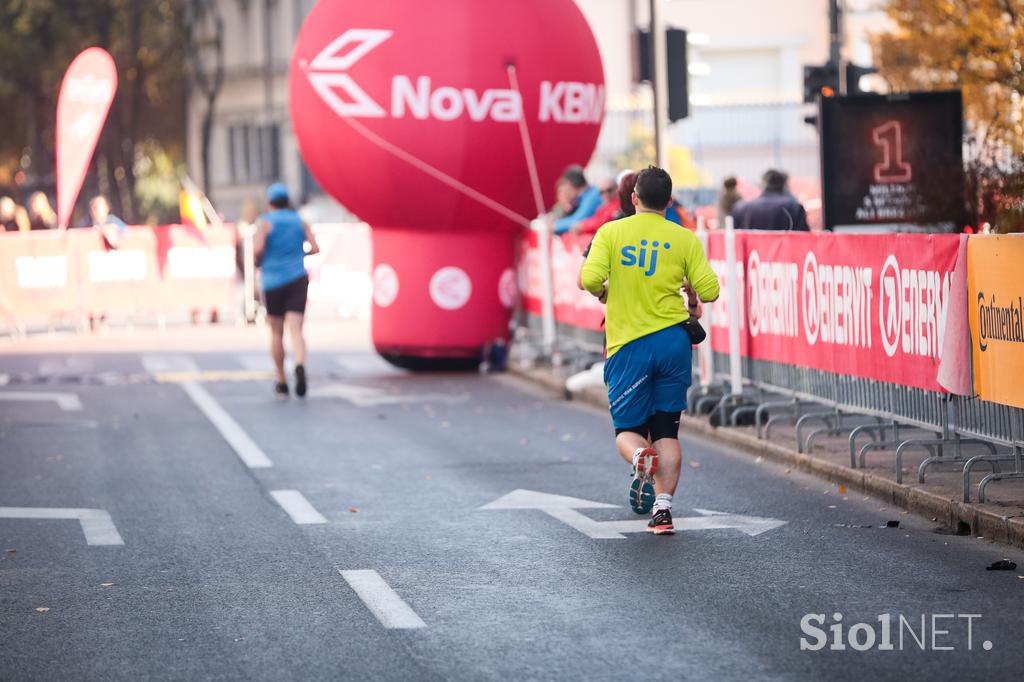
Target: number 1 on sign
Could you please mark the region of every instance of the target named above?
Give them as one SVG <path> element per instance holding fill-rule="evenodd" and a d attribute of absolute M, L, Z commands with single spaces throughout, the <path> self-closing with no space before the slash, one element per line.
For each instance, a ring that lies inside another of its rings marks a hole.
<path fill-rule="evenodd" d="M 912 168 L 911 164 L 903 160 L 902 128 L 900 121 L 890 120 L 872 130 L 874 144 L 882 149 L 882 161 L 874 166 L 874 179 L 876 183 L 900 183 L 909 182 L 912 177 Z"/>

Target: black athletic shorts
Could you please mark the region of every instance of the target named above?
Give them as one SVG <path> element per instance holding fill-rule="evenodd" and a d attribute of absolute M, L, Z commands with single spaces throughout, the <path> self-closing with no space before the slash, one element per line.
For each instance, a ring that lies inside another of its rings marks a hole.
<path fill-rule="evenodd" d="M 307 299 L 307 292 L 309 281 L 307 276 L 303 276 L 280 287 L 264 290 L 264 300 L 268 316 L 282 317 L 287 312 L 304 313 Z"/>

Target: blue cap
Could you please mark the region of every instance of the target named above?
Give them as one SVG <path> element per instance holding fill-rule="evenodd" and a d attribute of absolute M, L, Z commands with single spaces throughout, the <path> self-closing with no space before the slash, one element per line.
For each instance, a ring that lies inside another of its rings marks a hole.
<path fill-rule="evenodd" d="M 287 186 L 280 182 L 272 183 L 267 189 L 266 196 L 268 202 L 287 200 L 289 196 Z"/>

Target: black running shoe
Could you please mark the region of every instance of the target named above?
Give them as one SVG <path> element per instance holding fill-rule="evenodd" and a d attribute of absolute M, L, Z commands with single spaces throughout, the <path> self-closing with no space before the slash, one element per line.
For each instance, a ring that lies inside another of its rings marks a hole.
<path fill-rule="evenodd" d="M 658 509 L 654 514 L 648 525 L 648 531 L 657 534 L 675 534 L 674 525 L 671 513 L 669 509 Z"/>
<path fill-rule="evenodd" d="M 303 365 L 296 365 L 295 370 L 295 377 L 296 381 L 295 388 L 296 395 L 299 397 L 304 397 L 307 392 L 306 374 Z"/>
<path fill-rule="evenodd" d="M 277 382 L 275 385 L 274 392 L 277 397 L 281 399 L 287 398 L 289 395 L 289 389 L 287 383 L 283 382 Z"/>

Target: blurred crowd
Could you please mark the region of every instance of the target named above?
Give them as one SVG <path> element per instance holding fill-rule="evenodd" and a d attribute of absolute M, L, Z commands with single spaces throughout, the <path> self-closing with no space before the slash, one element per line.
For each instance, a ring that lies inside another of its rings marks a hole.
<path fill-rule="evenodd" d="M 5 232 L 26 232 L 38 230 L 53 230 L 58 228 L 58 217 L 47 195 L 40 190 L 31 194 L 27 206 L 21 206 L 9 196 L 0 197 L 0 218 Z M 100 232 L 108 248 L 117 248 L 127 229 L 125 222 L 111 212 L 109 201 L 102 195 L 97 195 L 88 202 L 89 212 L 78 224 L 68 227 L 93 228 Z"/>
<path fill-rule="evenodd" d="M 546 216 L 555 235 L 572 234 L 592 236 L 606 222 L 631 215 L 635 212 L 631 198 L 638 173 L 631 169 L 624 169 L 615 176 L 605 178 L 595 185 L 589 183 L 581 166 L 575 165 L 566 168 L 555 185 L 556 201 Z M 809 231 L 806 209 L 788 188 L 789 177 L 783 170 L 769 169 L 763 174 L 760 194 L 745 200 L 739 190 L 737 177 L 724 178 L 713 217 L 705 222 L 709 230 L 724 227 L 726 217 L 731 216 L 736 229 L 752 229 L 794 231 Z M 697 229 L 696 209 L 687 209 L 674 198 L 666 213 L 667 219 L 690 229 Z"/>

